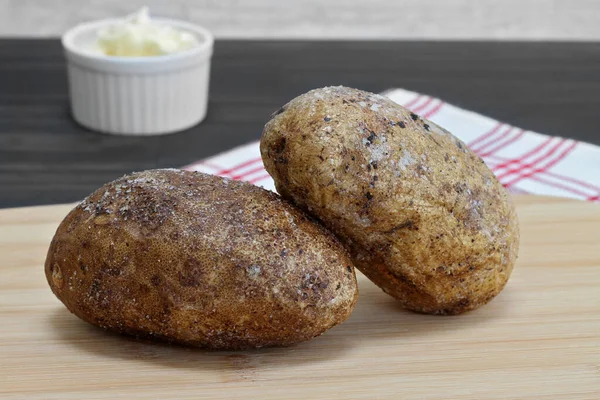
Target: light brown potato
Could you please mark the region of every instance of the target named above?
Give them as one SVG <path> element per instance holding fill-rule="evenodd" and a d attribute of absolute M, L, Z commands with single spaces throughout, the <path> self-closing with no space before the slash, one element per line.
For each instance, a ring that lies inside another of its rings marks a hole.
<path fill-rule="evenodd" d="M 46 276 L 52 290 L 71 312 L 89 323 L 117 332 L 216 349 L 234 349 L 290 345 L 319 335 L 349 317 L 357 298 L 356 276 L 349 256 L 334 236 L 299 210 L 273 193 L 249 184 L 198 173 L 173 170 L 153 170 L 125 176 L 100 188 L 75 208 L 61 223 L 51 244 L 45 266 Z"/>
<path fill-rule="evenodd" d="M 318 219 L 339 237 L 349 250 L 357 268 L 389 294 L 400 300 L 405 307 L 418 312 L 441 314 L 457 314 L 485 304 L 502 290 L 510 275 L 518 252 L 519 234 L 516 214 L 505 190 L 482 160 L 446 130 L 412 113 L 383 96 L 344 87 L 329 87 L 311 91 L 294 99 L 279 110 L 265 126 L 261 141 L 261 152 L 266 169 L 274 179 L 279 193 Z"/>

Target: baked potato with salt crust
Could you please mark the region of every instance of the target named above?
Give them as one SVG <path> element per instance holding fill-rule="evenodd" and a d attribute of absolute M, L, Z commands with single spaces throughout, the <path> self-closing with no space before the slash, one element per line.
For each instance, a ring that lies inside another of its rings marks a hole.
<path fill-rule="evenodd" d="M 357 298 L 356 279 L 352 263 L 343 247 L 333 235 L 296 208 L 273 193 L 249 184 L 198 173 L 175 170 L 152 170 L 133 174 L 104 185 L 71 211 L 59 226 L 50 246 L 45 266 L 46 277 L 52 290 L 71 312 L 89 323 L 121 333 L 216 349 L 235 349 L 291 345 L 319 335 L 349 317 Z"/>
<path fill-rule="evenodd" d="M 488 302 L 501 291 L 509 278 L 518 253 L 519 235 L 517 216 L 506 191 L 481 159 L 449 132 L 411 112 L 383 96 L 345 87 L 328 87 L 311 91 L 292 100 L 275 113 L 264 128 L 260 148 L 265 167 L 274 180 L 279 193 L 318 219 L 342 241 L 350 252 L 356 267 L 386 292 L 399 300 L 405 307 L 418 312 L 438 314 L 456 314 L 473 309 Z"/>

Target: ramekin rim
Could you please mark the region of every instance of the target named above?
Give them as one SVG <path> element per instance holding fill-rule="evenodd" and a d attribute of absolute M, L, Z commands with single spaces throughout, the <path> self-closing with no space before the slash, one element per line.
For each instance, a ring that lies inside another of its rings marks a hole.
<path fill-rule="evenodd" d="M 185 59 L 191 57 L 211 52 L 214 42 L 214 38 L 211 32 L 206 28 L 200 25 L 185 21 L 166 18 L 152 18 L 156 22 L 175 27 L 179 27 L 198 35 L 199 45 L 187 50 L 177 53 L 153 56 L 140 56 L 136 57 L 124 56 L 111 56 L 85 51 L 74 44 L 74 39 L 83 32 L 90 30 L 97 30 L 103 26 L 113 23 L 123 21 L 117 18 L 104 19 L 85 22 L 76 25 L 65 32 L 61 37 L 61 42 L 64 49 L 68 52 L 91 61 L 105 62 L 110 62 L 116 64 L 141 64 L 145 65 Z"/>

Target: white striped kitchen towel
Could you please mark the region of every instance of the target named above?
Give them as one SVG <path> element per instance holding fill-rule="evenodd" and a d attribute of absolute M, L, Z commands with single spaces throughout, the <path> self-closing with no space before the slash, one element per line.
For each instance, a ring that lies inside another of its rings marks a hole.
<path fill-rule="evenodd" d="M 436 98 L 401 89 L 393 89 L 383 93 L 389 98 L 423 117 L 447 129 L 464 142 L 483 159 L 496 175 L 503 185 L 513 192 L 576 198 L 584 200 L 600 202 L 600 147 L 568 139 L 553 137 L 517 128 L 476 113 L 461 109 Z M 184 168 L 250 182 L 270 190 L 274 190 L 273 181 L 264 169 L 260 155 L 258 142 L 254 142 L 189 165 Z"/>

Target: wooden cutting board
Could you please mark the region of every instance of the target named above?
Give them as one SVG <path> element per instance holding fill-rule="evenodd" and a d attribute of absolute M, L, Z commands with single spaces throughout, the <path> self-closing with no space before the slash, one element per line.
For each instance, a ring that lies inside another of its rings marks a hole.
<path fill-rule="evenodd" d="M 517 266 L 506 289 L 488 305 L 465 315 L 450 317 L 417 315 L 404 311 L 390 298 L 363 277 L 359 277 L 360 297 L 355 311 L 348 321 L 314 340 L 291 348 L 241 352 L 213 352 L 139 341 L 107 333 L 83 322 L 69 313 L 50 291 L 44 278 L 43 267 L 47 247 L 57 225 L 71 207 L 65 205 L 0 211 L 0 397 L 4 399 L 386 399 L 583 399 L 600 400 L 600 205 L 552 198 L 517 197 L 522 230 L 521 252 Z"/>

